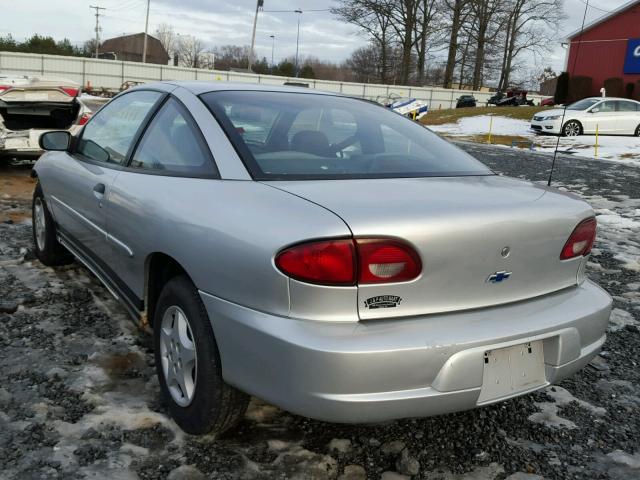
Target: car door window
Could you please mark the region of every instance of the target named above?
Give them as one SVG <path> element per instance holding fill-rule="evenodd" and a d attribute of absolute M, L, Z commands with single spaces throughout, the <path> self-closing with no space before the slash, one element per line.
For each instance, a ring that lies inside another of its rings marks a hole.
<path fill-rule="evenodd" d="M 615 112 L 616 110 L 616 102 L 612 101 L 605 101 L 595 107 L 598 109 L 598 113 L 608 113 Z"/>
<path fill-rule="evenodd" d="M 162 95 L 161 93 L 153 91 L 136 91 L 121 96 L 111 101 L 98 112 L 85 127 L 77 147 L 76 152 L 92 160 L 108 163 L 123 164 L 139 129 L 147 116 Z"/>
<path fill-rule="evenodd" d="M 211 176 L 216 174 L 212 158 L 201 134 L 183 105 L 171 97 L 161 108 L 151 122 L 133 156 L 129 167 L 155 171 L 169 174 L 196 176 Z"/>
<path fill-rule="evenodd" d="M 633 103 L 635 102 L 623 101 L 618 101 L 618 111 L 621 112 L 634 112 L 638 111 L 638 105 L 640 104 Z"/>

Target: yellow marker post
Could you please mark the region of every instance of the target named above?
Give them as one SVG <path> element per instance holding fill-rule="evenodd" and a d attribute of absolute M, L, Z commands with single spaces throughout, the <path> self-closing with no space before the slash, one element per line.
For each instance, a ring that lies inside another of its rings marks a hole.
<path fill-rule="evenodd" d="M 492 130 L 493 120 L 493 116 L 490 116 L 490 122 L 489 133 L 487 143 L 489 144 L 493 143 L 491 142 L 492 138 Z"/>
<path fill-rule="evenodd" d="M 415 121 L 416 119 L 417 114 L 417 110 L 414 110 L 412 113 L 413 120 Z"/>
<path fill-rule="evenodd" d="M 597 123 L 596 128 L 596 134 L 595 153 L 595 158 L 598 158 L 599 139 L 599 126 Z"/>

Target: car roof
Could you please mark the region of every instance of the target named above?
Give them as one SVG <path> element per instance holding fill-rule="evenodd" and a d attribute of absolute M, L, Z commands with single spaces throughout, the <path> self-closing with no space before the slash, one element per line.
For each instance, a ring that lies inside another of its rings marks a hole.
<path fill-rule="evenodd" d="M 626 98 L 620 97 L 587 97 L 589 98 L 585 98 L 585 100 L 614 100 L 629 101 L 639 103 L 639 102 L 633 99 Z"/>
<path fill-rule="evenodd" d="M 239 82 L 213 81 L 165 81 L 145 84 L 135 87 L 136 89 L 161 85 L 171 85 L 184 88 L 196 95 L 216 91 L 260 91 L 279 92 L 302 93 L 324 95 L 340 95 L 339 93 L 333 92 L 328 92 L 311 88 L 281 85 L 243 83 Z"/>

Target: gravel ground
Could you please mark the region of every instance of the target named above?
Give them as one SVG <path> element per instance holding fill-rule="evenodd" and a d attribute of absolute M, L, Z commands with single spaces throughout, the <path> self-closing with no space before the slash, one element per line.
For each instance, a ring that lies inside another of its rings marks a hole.
<path fill-rule="evenodd" d="M 589 266 L 589 274 L 615 297 L 615 309 L 605 350 L 583 371 L 557 386 L 517 399 L 472 411 L 427 419 L 399 421 L 376 426 L 351 426 L 324 423 L 295 416 L 254 399 L 242 425 L 222 438 L 186 436 L 168 419 L 164 405 L 160 404 L 149 336 L 135 328 L 121 308 L 87 270 L 77 264 L 55 269 L 43 267 L 31 254 L 29 199 L 28 165 L 0 167 L 0 237 L 0 477 L 14 479 L 49 478 L 172 479 L 227 478 L 378 478 L 479 479 L 640 479 L 640 343 L 640 241 L 640 168 L 562 157 L 557 168 L 555 185 L 580 194 L 596 208 L 600 225 L 599 239 Z M 550 158 L 528 152 L 475 145 L 462 146 L 498 172 L 541 182 L 546 179 Z M 3 179 L 22 177 L 22 194 Z"/>

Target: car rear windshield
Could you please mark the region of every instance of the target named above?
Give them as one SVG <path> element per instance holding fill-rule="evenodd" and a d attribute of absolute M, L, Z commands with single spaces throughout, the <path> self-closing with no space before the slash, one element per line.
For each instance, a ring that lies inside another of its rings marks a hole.
<path fill-rule="evenodd" d="M 445 141 L 424 127 L 392 111 L 371 102 L 345 97 L 306 93 L 248 91 L 216 91 L 200 96 L 217 119 L 255 179 L 264 180 L 279 180 L 448 176 L 491 175 L 489 169 L 469 155 Z"/>

